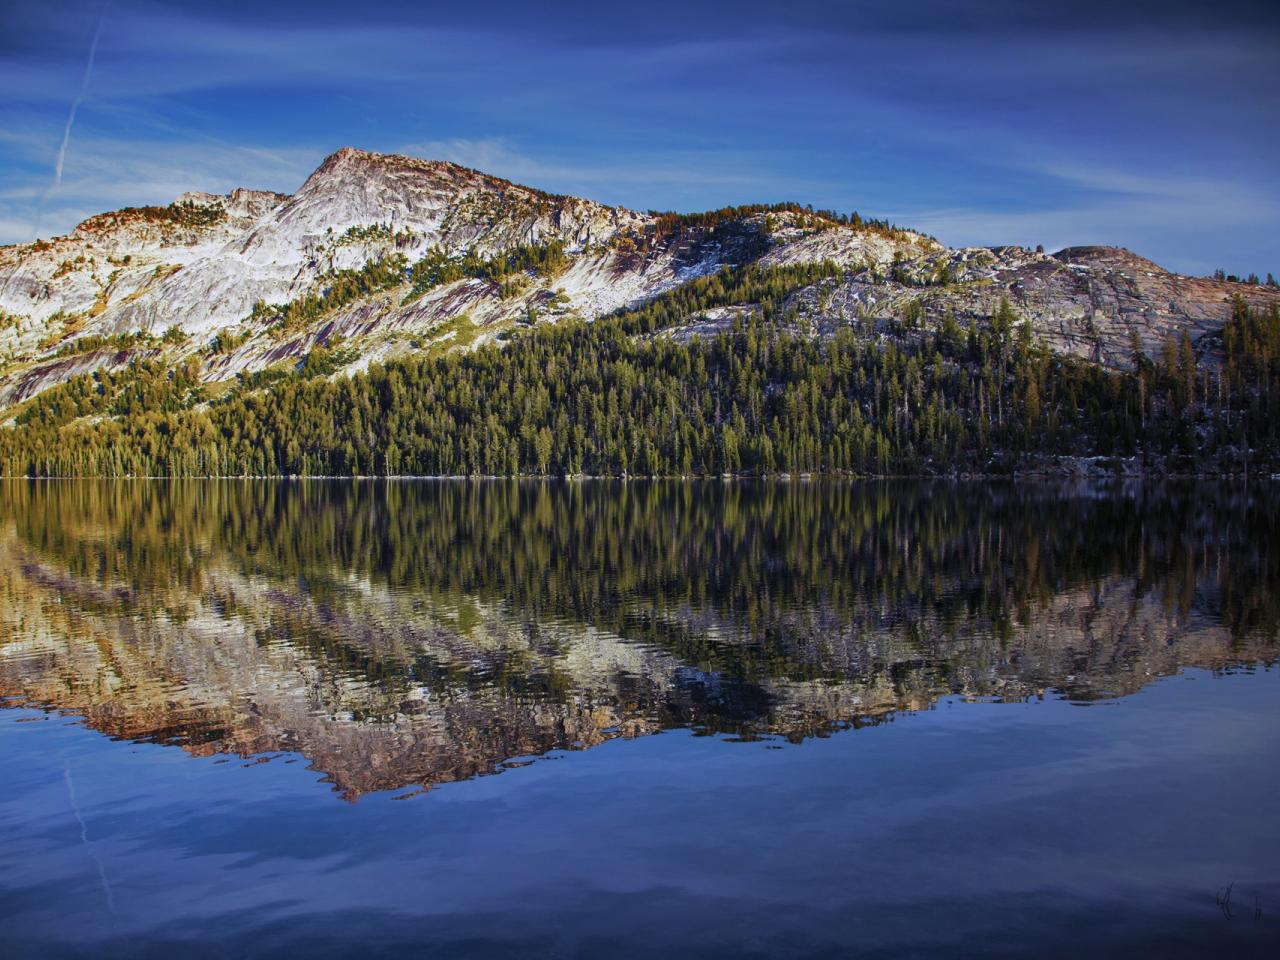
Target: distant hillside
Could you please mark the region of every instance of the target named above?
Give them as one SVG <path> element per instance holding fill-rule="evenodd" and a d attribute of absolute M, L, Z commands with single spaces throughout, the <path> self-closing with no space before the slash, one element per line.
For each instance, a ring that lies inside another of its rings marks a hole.
<path fill-rule="evenodd" d="M 1271 321 L 1280 301 L 1277 287 L 1177 275 L 1123 249 L 1085 246 L 1048 254 L 1016 247 L 950 249 L 920 233 L 857 216 L 778 203 L 687 214 L 644 213 L 527 188 L 458 165 L 344 148 L 330 156 L 292 197 L 240 189 L 224 196 L 189 192 L 167 207 L 133 208 L 91 217 L 65 238 L 0 248 L 0 406 L 11 429 L 0 438 L 6 472 L 428 472 L 432 473 L 822 471 L 882 472 L 1008 469 L 1043 455 L 1149 457 L 1258 459 L 1258 430 L 1271 410 Z M 348 437 L 325 391 L 365 391 L 397 369 L 424 394 L 370 397 L 363 405 L 383 419 Z M 570 390 L 629 396 L 634 407 L 610 416 L 644 421 L 610 437 Z M 702 355 L 716 335 L 736 332 L 753 340 L 683 376 L 679 352 Z M 488 345 L 525 345 L 504 360 L 506 383 L 485 385 L 486 360 L 458 357 Z M 254 403 L 325 421 L 302 440 L 293 424 L 255 424 Z M 535 357 L 544 373 L 563 360 L 562 380 L 540 385 L 551 399 L 524 410 L 534 380 L 520 356 Z M 801 425 L 786 383 L 798 375 L 824 385 Z M 620 352 L 641 383 L 617 382 Z M 760 339 L 791 343 L 773 355 L 757 350 Z M 726 456 L 725 428 L 734 446 L 774 446 Z M 371 376 L 342 388 L 343 377 L 364 371 Z M 591 422 L 590 438 L 565 439 Z M 800 366 L 775 370 L 780 355 Z"/>

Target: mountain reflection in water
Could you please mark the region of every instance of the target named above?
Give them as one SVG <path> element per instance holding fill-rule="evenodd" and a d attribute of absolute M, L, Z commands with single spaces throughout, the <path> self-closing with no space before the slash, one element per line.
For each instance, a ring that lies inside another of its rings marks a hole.
<path fill-rule="evenodd" d="M 1079 702 L 1128 694 L 1184 666 L 1222 667 L 1275 657 L 1280 608 L 1280 521 L 1265 490 L 1181 487 L 1104 492 L 1088 487 L 921 483 L 210 482 L 10 482 L 0 490 L 0 701 L 70 711 L 111 737 L 175 744 L 196 755 L 301 752 L 349 800 L 368 792 L 442 783 L 492 772 L 516 758 L 680 727 L 744 737 L 775 734 L 795 741 L 929 707 L 944 695 L 1021 700 L 1055 690 Z"/>

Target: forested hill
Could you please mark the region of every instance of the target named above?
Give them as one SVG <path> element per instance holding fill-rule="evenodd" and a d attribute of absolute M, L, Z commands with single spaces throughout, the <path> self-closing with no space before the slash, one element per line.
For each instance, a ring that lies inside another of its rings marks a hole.
<path fill-rule="evenodd" d="M 949 317 L 935 329 L 914 320 L 851 323 L 826 338 L 797 335 L 784 310 L 794 286 L 840 275 L 832 265 L 728 270 L 659 298 L 647 307 L 598 320 L 534 326 L 473 350 L 427 350 L 345 378 L 328 376 L 343 360 L 326 347 L 313 349 L 297 372 L 245 378 L 221 396 L 211 397 L 194 362 L 176 370 L 157 363 L 136 363 L 121 373 L 81 376 L 29 402 L 0 438 L 0 466 L 6 475 L 663 475 L 841 473 L 854 475 L 992 473 L 1079 467 L 1083 457 L 1109 471 L 1272 473 L 1280 469 L 1280 311 L 1254 311 L 1241 299 L 1214 346 L 1217 362 L 1202 363 L 1188 333 L 1170 341 L 1154 361 L 1135 348 L 1133 368 L 1118 370 L 1049 350 L 1006 301 L 988 324 L 962 326 Z M 745 299 L 761 305 L 712 338 L 676 336 L 669 322 L 691 307 L 709 309 Z"/>
<path fill-rule="evenodd" d="M 1272 277 L 1180 276 L 1127 251 L 1109 247 L 952 249 L 916 231 L 859 215 L 778 202 L 692 214 L 646 213 L 548 193 L 451 164 L 344 149 L 330 156 L 295 193 L 185 194 L 169 206 L 130 208 L 89 218 L 68 236 L 0 249 L 0 468 L 7 474 L 711 474 L 745 472 L 1005 472 L 1105 456 L 1113 469 L 1265 470 L 1274 448 L 1277 285 Z"/>

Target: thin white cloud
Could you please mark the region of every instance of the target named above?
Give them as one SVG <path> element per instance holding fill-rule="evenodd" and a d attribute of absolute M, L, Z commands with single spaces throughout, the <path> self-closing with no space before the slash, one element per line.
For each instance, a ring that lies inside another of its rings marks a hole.
<path fill-rule="evenodd" d="M 1192 274 L 1203 274 L 1230 263 L 1210 262 L 1195 256 L 1160 254 L 1160 250 L 1199 250 L 1198 235 L 1209 224 L 1215 231 L 1234 228 L 1252 232 L 1280 221 L 1280 203 L 1234 184 L 1168 181 L 1134 181 L 1128 194 L 1119 189 L 1127 180 L 1126 175 L 1089 177 L 1092 184 L 1106 183 L 1110 196 L 1088 198 L 1043 209 L 1011 210 L 971 207 L 897 209 L 890 215 L 895 221 L 927 231 L 951 246 L 1043 245 L 1050 250 L 1079 245 L 1116 245 L 1122 239 L 1139 254 L 1154 256 L 1164 267 Z"/>
<path fill-rule="evenodd" d="M 399 148 L 398 152 L 423 158 L 447 160 L 531 186 L 560 191 L 600 200 L 623 193 L 633 196 L 647 188 L 688 187 L 715 188 L 735 188 L 771 193 L 778 187 L 778 176 L 764 167 L 759 157 L 743 150 L 720 150 L 654 151 L 647 154 L 643 163 L 618 163 L 611 159 L 569 162 L 554 157 L 540 158 L 516 149 L 504 138 L 454 139 L 412 142 Z M 790 190 L 805 187 L 804 183 L 789 179 Z M 653 206 L 653 201 L 641 201 L 640 206 Z"/>
<path fill-rule="evenodd" d="M 78 136 L 75 163 L 66 165 L 62 186 L 44 207 L 41 230 L 42 235 L 64 234 L 89 215 L 120 207 L 167 203 L 191 189 L 223 194 L 237 187 L 293 192 L 322 158 L 324 150 L 272 150 L 207 141 L 126 141 L 89 134 Z M 30 174 L 13 174 L 0 189 L 0 243 L 22 242 L 34 239 L 33 216 L 44 194 L 39 171 L 50 158 L 51 145 L 39 136 L 0 131 L 0 148 L 29 161 Z"/>
<path fill-rule="evenodd" d="M 331 25 L 261 24 L 249 30 L 242 23 L 212 15 L 138 3 L 114 9 L 104 31 L 97 96 L 104 99 L 154 98 L 200 90 L 257 85 L 278 81 L 294 84 L 303 81 L 326 83 L 364 80 L 382 85 L 449 76 L 449 72 L 477 42 L 490 43 L 495 50 L 505 41 L 499 36 L 488 37 L 484 28 L 460 31 L 414 25 L 353 23 Z M 0 60 L 0 87 L 8 98 L 30 102 L 59 100 L 66 96 L 66 66 L 55 59 Z M 61 30 L 62 41 L 78 23 L 41 23 L 41 30 Z"/>

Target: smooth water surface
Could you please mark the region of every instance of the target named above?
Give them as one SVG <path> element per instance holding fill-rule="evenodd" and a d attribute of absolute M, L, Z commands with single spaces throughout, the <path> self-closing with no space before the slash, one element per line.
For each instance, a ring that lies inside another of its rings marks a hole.
<path fill-rule="evenodd" d="M 440 956 L 445 957 L 1270 955 L 1280 941 L 1280 676 L 1271 669 L 1280 635 L 1280 521 L 1271 487 L 1091 488 L 903 483 L 13 482 L 0 488 L 0 832 L 0 957 Z"/>

